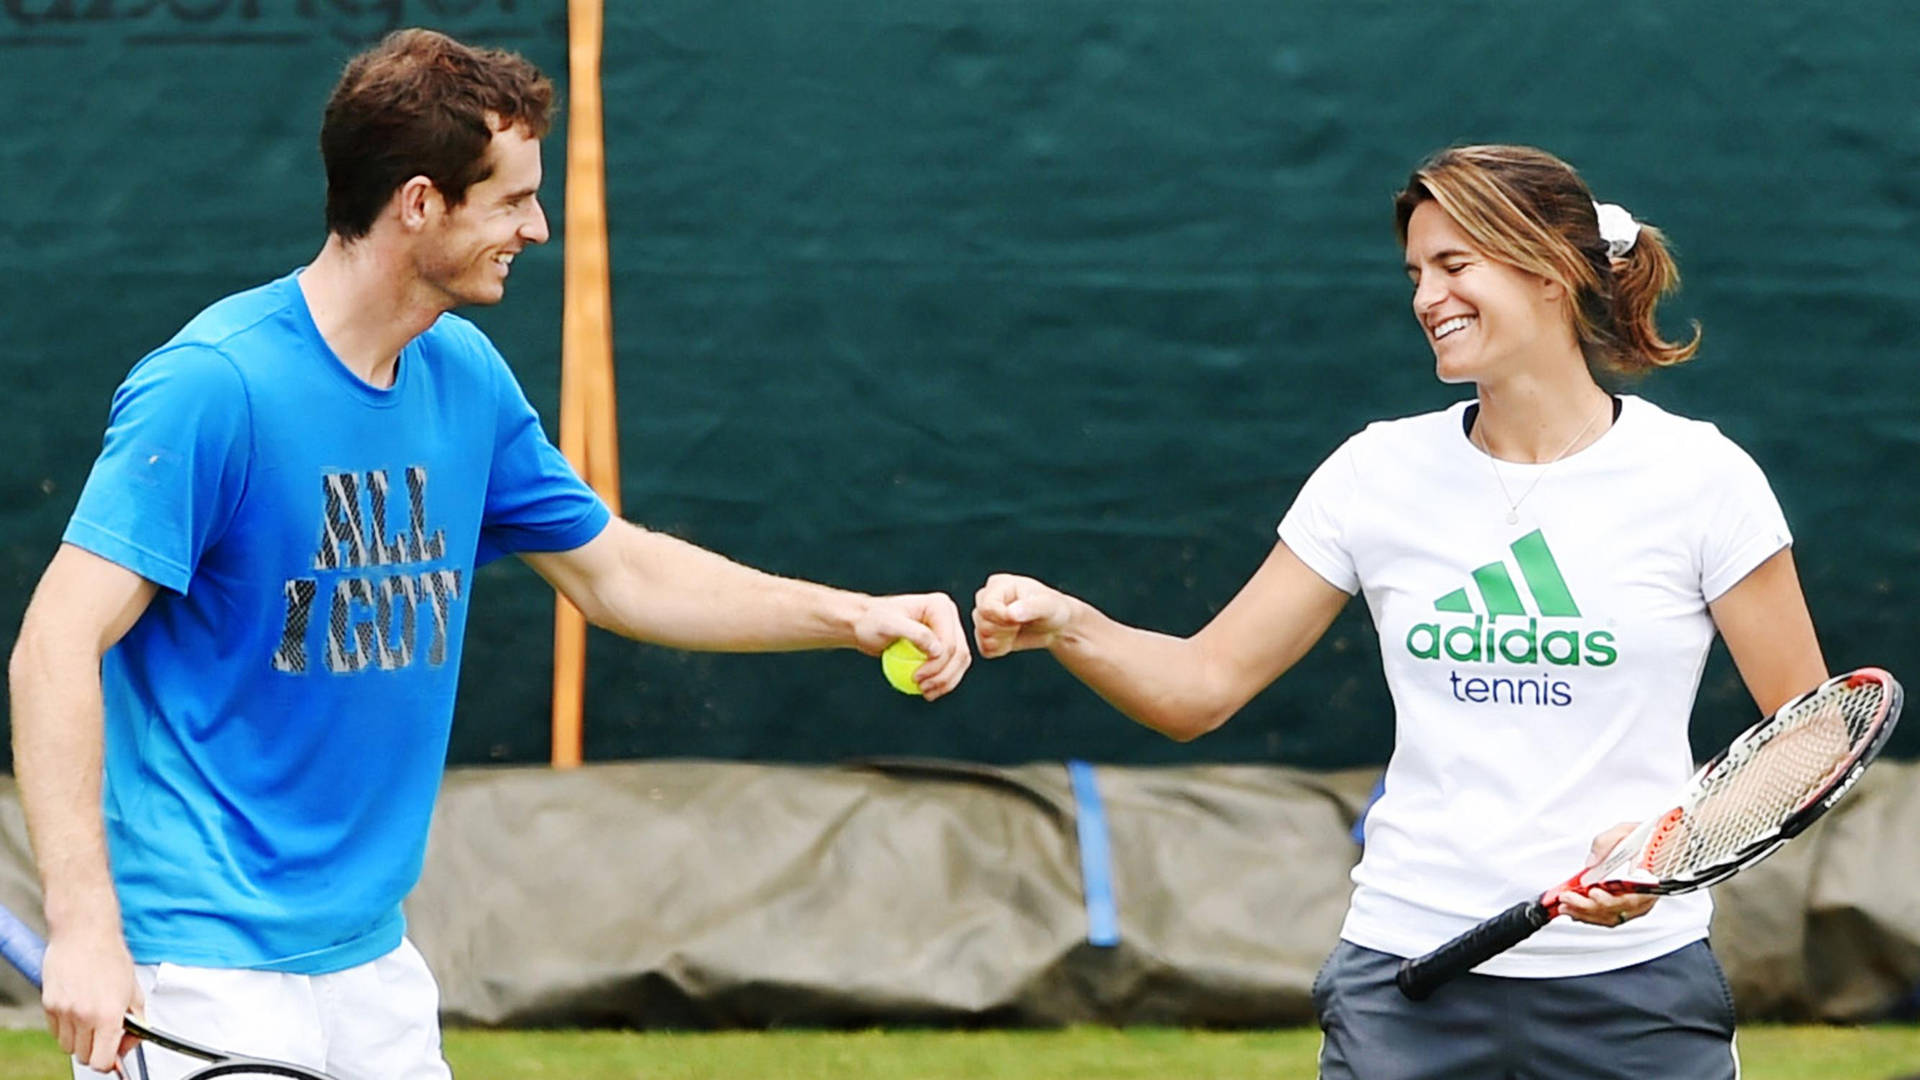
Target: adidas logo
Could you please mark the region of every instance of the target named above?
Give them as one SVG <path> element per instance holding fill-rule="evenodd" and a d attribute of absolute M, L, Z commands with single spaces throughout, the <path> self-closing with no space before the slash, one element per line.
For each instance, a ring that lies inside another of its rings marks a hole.
<path fill-rule="evenodd" d="M 1418 659 L 1481 663 L 1605 667 L 1619 658 L 1613 633 L 1605 630 L 1584 631 L 1577 625 L 1554 624 L 1582 616 L 1542 532 L 1537 530 L 1513 542 L 1508 549 L 1521 581 L 1516 582 L 1505 558 L 1471 571 L 1471 584 L 1438 597 L 1434 605 L 1436 612 L 1472 618 L 1416 623 L 1407 634 L 1406 647 Z M 1543 634 L 1542 620 L 1550 620 Z"/>

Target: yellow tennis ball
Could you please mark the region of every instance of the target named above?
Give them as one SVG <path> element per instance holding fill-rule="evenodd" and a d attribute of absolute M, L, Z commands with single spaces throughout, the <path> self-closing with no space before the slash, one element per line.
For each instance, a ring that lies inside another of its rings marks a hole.
<path fill-rule="evenodd" d="M 927 660 L 927 655 L 908 639 L 900 638 L 892 642 L 881 654 L 882 670 L 889 684 L 903 693 L 921 697 L 922 691 L 912 676 L 918 667 Z"/>

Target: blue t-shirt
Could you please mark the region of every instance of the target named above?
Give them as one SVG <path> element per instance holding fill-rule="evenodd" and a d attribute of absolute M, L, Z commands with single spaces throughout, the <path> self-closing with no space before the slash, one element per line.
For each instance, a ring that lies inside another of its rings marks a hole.
<path fill-rule="evenodd" d="M 467 321 L 447 314 L 402 350 L 393 387 L 376 390 L 349 372 L 317 332 L 294 273 L 215 303 L 135 367 L 115 395 L 105 441 L 64 538 L 162 586 L 148 609 L 105 659 L 105 826 L 128 942 L 136 960 L 320 974 L 366 962 L 398 946 L 403 930 L 400 902 L 418 878 L 445 757 L 474 566 L 510 552 L 572 550 L 598 535 L 610 513 L 555 449 L 498 351 Z"/>

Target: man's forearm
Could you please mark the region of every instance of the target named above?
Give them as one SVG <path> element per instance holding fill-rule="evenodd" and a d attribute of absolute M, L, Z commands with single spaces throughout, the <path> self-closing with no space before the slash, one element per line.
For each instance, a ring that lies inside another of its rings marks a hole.
<path fill-rule="evenodd" d="M 719 651 L 781 651 L 848 646 L 853 643 L 853 628 L 869 599 L 863 595 L 766 573 L 665 534 L 639 530 L 622 556 L 632 572 L 626 577 L 631 587 L 614 592 L 622 601 L 610 614 L 610 630 L 677 648 Z"/>
<path fill-rule="evenodd" d="M 622 539 L 620 557 L 624 571 L 605 592 L 600 625 L 627 636 L 682 649 L 741 652 L 780 651 L 853 646 L 855 626 L 872 599 L 866 595 L 759 571 L 677 538 L 637 528 Z"/>
<path fill-rule="evenodd" d="M 69 929 L 119 930 L 119 911 L 109 868 L 101 809 L 102 703 L 97 655 L 51 642 L 28 625 L 17 643 L 10 667 L 12 741 L 17 785 L 44 891 L 44 907 L 50 931 L 57 935 Z"/>

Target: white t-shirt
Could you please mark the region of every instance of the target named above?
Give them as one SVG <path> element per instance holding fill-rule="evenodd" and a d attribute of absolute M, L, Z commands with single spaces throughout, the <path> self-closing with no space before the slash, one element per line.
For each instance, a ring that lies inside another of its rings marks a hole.
<path fill-rule="evenodd" d="M 1467 401 L 1441 412 L 1373 424 L 1341 446 L 1308 480 L 1279 527 L 1280 539 L 1313 570 L 1344 592 L 1363 592 L 1375 624 L 1396 716 L 1395 745 L 1381 798 L 1371 810 L 1344 939 L 1403 957 L 1422 954 L 1496 913 L 1565 880 L 1585 863 L 1592 837 L 1617 823 L 1644 818 L 1674 805 L 1693 769 L 1686 729 L 1714 629 L 1707 605 L 1792 541 L 1775 497 L 1756 463 L 1710 424 L 1676 417 L 1642 399 L 1625 396 L 1617 422 L 1594 443 L 1553 465 L 1498 464 L 1508 492 L 1521 501 L 1515 525 L 1490 461 L 1462 431 Z M 1649 915 L 1612 929 L 1557 919 L 1522 945 L 1476 969 L 1495 976 L 1554 977 L 1606 971 L 1651 959 L 1705 936 L 1712 905 L 1705 892 L 1662 899 Z"/>

